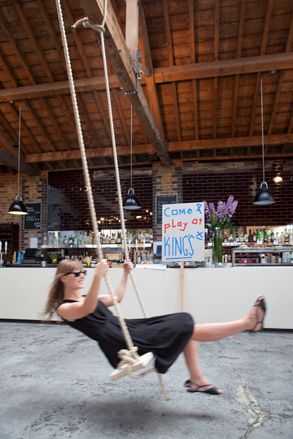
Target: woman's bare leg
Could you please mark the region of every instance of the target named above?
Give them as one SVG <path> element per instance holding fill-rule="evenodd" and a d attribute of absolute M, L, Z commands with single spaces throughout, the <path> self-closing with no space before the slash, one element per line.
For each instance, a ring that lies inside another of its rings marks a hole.
<path fill-rule="evenodd" d="M 211 386 L 210 382 L 205 378 L 201 371 L 198 353 L 198 342 L 192 339 L 190 339 L 188 343 L 187 343 L 183 352 L 184 352 L 185 361 L 190 375 L 191 384 L 191 388 L 193 389 L 199 386 L 205 386 L 201 389 L 204 391 L 208 390 Z M 222 389 L 218 389 L 218 393 L 222 393 Z"/>
<path fill-rule="evenodd" d="M 194 328 L 193 334 L 191 338 L 194 340 L 203 342 L 214 341 L 222 339 L 226 337 L 234 335 L 243 331 L 253 329 L 256 325 L 263 317 L 264 313 L 259 306 L 253 306 L 249 313 L 241 319 L 229 322 L 221 323 L 201 324 L 197 324 Z"/>
<path fill-rule="evenodd" d="M 188 343 L 186 345 L 183 352 L 184 354 L 186 365 L 188 369 L 190 374 L 190 378 L 200 384 L 201 383 L 205 380 L 200 368 L 200 366 L 198 354 L 198 342 L 194 340 L 190 339 Z"/>

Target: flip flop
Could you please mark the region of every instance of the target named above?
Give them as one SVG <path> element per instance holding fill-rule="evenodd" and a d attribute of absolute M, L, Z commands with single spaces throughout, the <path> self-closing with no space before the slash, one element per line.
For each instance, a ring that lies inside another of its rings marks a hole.
<path fill-rule="evenodd" d="M 258 307 L 260 307 L 263 312 L 263 316 L 261 320 L 257 321 L 255 325 L 251 330 L 251 332 L 257 332 L 263 329 L 263 325 L 265 317 L 267 311 L 267 307 L 266 302 L 264 296 L 260 296 L 255 302 L 253 306 Z M 258 325 L 260 325 L 259 329 L 258 326 Z"/>
<path fill-rule="evenodd" d="M 195 392 L 202 393 L 213 395 L 219 395 L 223 393 L 222 391 L 215 386 L 210 385 L 212 384 L 197 385 L 198 386 L 194 389 L 192 389 L 189 387 L 193 384 L 195 384 L 196 386 L 196 383 L 192 383 L 191 380 L 186 380 L 184 384 L 185 387 L 187 387 L 187 391 L 191 393 L 197 393 Z M 208 388 L 204 390 L 205 387 L 209 387 Z"/>

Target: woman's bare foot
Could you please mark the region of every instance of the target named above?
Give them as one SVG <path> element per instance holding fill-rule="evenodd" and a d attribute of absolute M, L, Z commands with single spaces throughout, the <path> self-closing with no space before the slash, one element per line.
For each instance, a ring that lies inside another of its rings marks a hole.
<path fill-rule="evenodd" d="M 258 296 L 252 308 L 248 314 L 246 320 L 247 318 L 247 329 L 252 331 L 255 332 L 260 331 L 263 327 L 263 323 L 266 311 L 266 305 L 265 301 L 264 296 Z"/>
<path fill-rule="evenodd" d="M 191 393 L 203 393 L 213 395 L 219 395 L 223 393 L 223 390 L 211 384 L 206 382 L 200 383 L 193 380 L 187 380 L 187 382 L 185 382 L 190 384 L 187 386 L 187 391 Z"/>
<path fill-rule="evenodd" d="M 198 377 L 195 381 L 190 379 L 185 381 L 185 387 L 187 387 L 187 391 L 193 393 L 198 392 L 210 394 L 215 395 L 219 395 L 223 393 L 223 390 L 211 384 L 204 378 L 200 379 Z"/>

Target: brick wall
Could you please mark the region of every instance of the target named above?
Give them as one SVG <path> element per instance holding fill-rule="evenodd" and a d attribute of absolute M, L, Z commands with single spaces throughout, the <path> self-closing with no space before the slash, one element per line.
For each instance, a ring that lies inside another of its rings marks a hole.
<path fill-rule="evenodd" d="M 225 201 L 231 193 L 238 201 L 238 206 L 235 214 L 233 217 L 233 223 L 240 225 L 253 225 L 257 226 L 268 225 L 284 225 L 293 223 L 293 170 L 284 171 L 282 174 L 284 181 L 280 185 L 273 182 L 274 175 L 269 168 L 266 172 L 266 179 L 270 189 L 274 196 L 276 203 L 270 206 L 257 206 L 253 205 L 253 200 L 262 180 L 262 171 L 258 169 L 238 172 L 229 170 L 224 173 L 203 172 L 197 173 L 197 170 L 188 170 L 184 171 L 183 182 L 183 198 L 184 202 L 190 202 L 196 200 L 200 201 L 204 200 L 216 203 L 220 200 Z"/>
<path fill-rule="evenodd" d="M 44 173 L 39 176 L 35 177 L 26 176 L 23 180 L 23 200 L 25 204 L 32 203 L 41 203 L 41 229 L 36 229 L 30 230 L 24 228 L 24 223 L 22 224 L 21 233 L 21 248 L 25 249 L 30 246 L 30 238 L 38 238 L 38 245 L 41 245 L 43 242 L 43 233 L 47 228 L 47 201 L 46 197 L 47 191 L 47 175 L 48 174 Z"/>
<path fill-rule="evenodd" d="M 156 211 L 156 199 L 157 195 L 161 195 L 176 194 L 178 203 L 182 202 L 183 197 L 182 186 L 182 165 L 179 161 L 178 163 L 174 163 L 174 165 L 169 167 L 163 167 L 160 165 L 153 165 L 153 213 L 154 211 L 153 220 L 153 234 L 154 240 L 161 240 L 162 234 L 162 228 L 161 224 L 157 224 Z"/>
<path fill-rule="evenodd" d="M 20 228 L 23 220 L 19 217 L 8 214 L 8 211 L 11 204 L 15 199 L 18 190 L 17 185 L 17 173 L 0 173 L 0 224 L 17 224 Z M 3 246 L 7 236 L 5 233 L 5 235 L 0 233 L 0 238 Z M 18 246 L 14 246 L 13 251 L 18 249 Z M 18 232 L 18 241 L 21 234 Z M 8 248 L 8 252 L 10 252 L 10 248 Z M 5 230 L 5 228 L 2 229 Z"/>
<path fill-rule="evenodd" d="M 178 194 L 178 202 L 188 202 L 205 200 L 215 202 L 226 199 L 232 193 L 239 202 L 233 222 L 240 225 L 284 225 L 293 223 L 293 166 L 286 168 L 282 174 L 284 179 L 283 183 L 276 185 L 272 180 L 271 165 L 266 171 L 266 178 L 270 188 L 274 195 L 277 204 L 266 207 L 258 207 L 253 205 L 253 199 L 262 179 L 261 169 L 246 163 L 236 166 L 210 165 L 183 165 L 179 162 L 168 168 L 155 165 L 151 168 L 139 168 L 133 170 L 133 186 L 143 208 L 139 212 L 125 213 L 127 229 L 153 228 L 154 240 L 159 240 L 161 236 L 161 225 L 156 224 L 156 195 L 165 194 Z M 42 241 L 42 232 L 46 230 L 87 230 L 91 228 L 90 218 L 82 171 L 64 171 L 48 173 L 48 186 L 46 173 L 36 177 L 22 177 L 22 196 L 25 203 L 41 202 L 41 230 L 23 230 L 23 218 L 15 217 L 8 214 L 9 206 L 17 194 L 17 174 L 4 173 L 0 174 L 1 183 L 0 188 L 0 223 L 15 223 L 20 225 L 20 240 L 22 250 L 28 246 L 30 237 L 38 237 L 40 245 Z M 100 228 L 120 228 L 115 176 L 112 170 L 92 170 L 91 174 L 98 221 L 101 220 Z M 121 176 L 122 195 L 126 196 L 130 183 L 130 176 L 128 171 L 121 169 Z"/>
<path fill-rule="evenodd" d="M 91 222 L 86 190 L 82 171 L 75 171 L 50 172 L 48 176 L 48 230 L 86 230 L 91 229 Z M 90 173 L 96 211 L 100 229 L 115 228 L 120 228 L 119 215 L 119 209 L 115 175 L 114 171 L 112 170 L 91 170 Z M 135 192 L 143 208 L 136 212 L 124 212 L 126 221 L 126 227 L 129 229 L 146 228 L 152 228 L 152 177 L 150 168 L 134 169 L 132 181 Z M 120 172 L 122 196 L 124 198 L 127 194 L 130 184 L 130 176 L 128 171 L 122 169 Z"/>
<path fill-rule="evenodd" d="M 37 237 L 39 244 L 42 244 L 42 231 L 46 230 L 47 224 L 47 211 L 46 200 L 47 182 L 46 175 L 36 176 L 37 177 L 23 176 L 21 178 L 21 191 L 20 195 L 25 203 L 34 203 L 41 202 L 42 212 L 41 219 L 42 221 L 40 230 L 24 230 L 23 224 L 24 220 L 23 217 L 8 214 L 8 210 L 10 205 L 17 195 L 17 173 L 2 173 L 0 176 L 1 183 L 0 188 L 0 224 L 19 224 L 20 234 L 19 238 L 20 242 L 20 249 L 24 249 L 28 247 L 30 237 Z"/>

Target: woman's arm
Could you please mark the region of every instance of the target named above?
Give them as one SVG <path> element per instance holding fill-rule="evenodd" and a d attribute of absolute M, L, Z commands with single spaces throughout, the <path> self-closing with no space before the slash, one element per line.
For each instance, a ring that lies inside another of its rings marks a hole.
<path fill-rule="evenodd" d="M 97 266 L 91 286 L 88 293 L 83 300 L 79 302 L 69 303 L 65 303 L 60 306 L 57 313 L 66 320 L 72 321 L 86 316 L 95 310 L 97 302 L 100 298 L 99 294 L 99 290 L 102 277 L 105 275 L 108 265 L 106 260 L 102 260 Z"/>
<path fill-rule="evenodd" d="M 116 297 L 118 302 L 121 302 L 125 294 L 128 277 L 129 274 L 133 267 L 133 265 L 131 261 L 125 261 L 123 266 L 124 272 L 123 270 L 123 275 L 119 285 L 115 292 Z M 100 296 L 100 300 L 108 307 L 112 306 L 113 304 L 113 300 L 111 296 Z"/>

